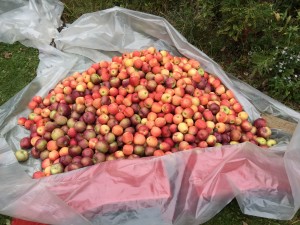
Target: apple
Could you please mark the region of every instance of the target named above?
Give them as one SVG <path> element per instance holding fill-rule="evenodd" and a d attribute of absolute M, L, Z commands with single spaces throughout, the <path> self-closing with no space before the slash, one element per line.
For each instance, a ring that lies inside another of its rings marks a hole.
<path fill-rule="evenodd" d="M 65 167 L 64 171 L 66 172 L 71 171 L 82 168 L 82 164 L 78 162 L 74 162 L 70 163 L 67 167 Z"/>
<path fill-rule="evenodd" d="M 208 145 L 206 141 L 201 141 L 198 143 L 198 147 L 203 148 L 209 147 L 208 146 Z"/>
<path fill-rule="evenodd" d="M 35 171 L 32 176 L 33 179 L 38 179 L 44 177 L 45 177 L 45 173 L 41 171 Z"/>
<path fill-rule="evenodd" d="M 215 128 L 218 133 L 224 133 L 226 131 L 226 127 L 225 123 L 219 122 L 220 123 L 216 123 Z"/>
<path fill-rule="evenodd" d="M 56 140 L 60 137 L 65 135 L 65 132 L 60 128 L 54 128 L 51 133 L 51 138 L 54 140 Z M 47 124 L 46 125 L 47 127 Z"/>
<path fill-rule="evenodd" d="M 187 133 L 184 135 L 184 141 L 188 142 L 189 143 L 194 143 L 196 138 L 195 137 L 194 135 Z"/>
<path fill-rule="evenodd" d="M 184 97 L 183 99 L 182 97 L 181 103 L 182 104 L 180 104 L 182 108 L 190 108 L 192 105 L 193 104 L 191 98 Z"/>
<path fill-rule="evenodd" d="M 208 145 L 209 146 L 215 146 L 216 142 L 217 141 L 216 136 L 212 135 L 209 135 L 206 140 L 206 142 Z"/>
<path fill-rule="evenodd" d="M 80 161 L 81 165 L 84 167 L 93 165 L 94 163 L 93 159 L 90 157 L 82 157 Z"/>
<path fill-rule="evenodd" d="M 247 120 L 249 116 L 247 112 L 243 111 L 242 111 L 238 113 L 238 117 L 242 119 L 242 121 Z"/>
<path fill-rule="evenodd" d="M 242 135 L 241 133 L 242 132 L 236 129 L 232 130 L 230 132 L 230 137 L 232 141 L 239 141 L 240 140 Z"/>
<path fill-rule="evenodd" d="M 263 118 L 259 118 L 255 120 L 254 120 L 253 124 L 256 128 L 265 127 L 267 126 L 267 121 Z"/>
<path fill-rule="evenodd" d="M 224 112 L 228 115 L 231 111 L 229 107 L 230 106 L 222 105 L 220 107 L 220 111 Z"/>
<path fill-rule="evenodd" d="M 227 114 L 225 112 L 221 111 L 219 111 L 216 115 L 216 120 L 219 122 L 223 122 L 224 124 L 227 120 Z"/>
<path fill-rule="evenodd" d="M 129 155 L 133 154 L 134 149 L 133 145 L 125 144 L 122 149 L 123 153 L 125 156 L 129 156 Z"/>
<path fill-rule="evenodd" d="M 30 151 L 30 155 L 34 158 L 36 159 L 40 158 L 40 153 L 37 149 L 33 147 Z"/>
<path fill-rule="evenodd" d="M 172 150 L 171 149 L 171 145 L 169 143 L 165 142 L 161 142 L 159 145 L 159 149 L 163 150 L 164 152 Z"/>
<path fill-rule="evenodd" d="M 74 146 L 70 146 L 68 150 L 69 155 L 72 157 L 78 156 L 81 155 L 82 151 L 82 148 L 80 146 L 76 145 Z"/>
<path fill-rule="evenodd" d="M 226 92 L 226 90 L 224 86 L 225 85 L 218 85 L 220 86 L 216 87 L 215 91 L 218 96 L 219 94 L 219 96 Z"/>
<path fill-rule="evenodd" d="M 50 152 L 49 151 L 48 157 L 51 161 L 55 163 L 55 161 L 59 159 L 60 156 L 58 151 L 54 150 Z"/>
<path fill-rule="evenodd" d="M 132 144 L 133 143 L 133 139 L 134 137 L 132 133 L 130 132 L 124 132 L 122 135 L 122 140 L 124 144 Z"/>
<path fill-rule="evenodd" d="M 125 157 L 125 155 L 123 151 L 121 150 L 119 150 L 113 153 L 113 154 L 116 159 L 124 159 Z"/>
<path fill-rule="evenodd" d="M 146 141 L 146 140 L 145 136 L 139 133 L 135 133 L 134 137 L 133 138 L 133 143 L 136 145 L 144 145 Z"/>
<path fill-rule="evenodd" d="M 65 147 L 69 146 L 70 140 L 70 138 L 69 137 L 65 135 L 65 136 L 60 137 L 56 140 L 56 144 L 57 146 L 63 148 L 61 147 Z"/>
<path fill-rule="evenodd" d="M 256 134 L 260 137 L 262 137 L 266 139 L 267 139 L 271 136 L 272 132 L 270 128 L 268 127 L 259 127 L 257 130 Z"/>
<path fill-rule="evenodd" d="M 125 116 L 125 117 L 130 118 L 134 116 L 135 112 L 134 108 L 135 106 L 138 107 L 136 104 L 132 104 L 131 107 L 126 107 L 123 112 Z M 135 110 L 138 111 L 138 108 Z"/>
<path fill-rule="evenodd" d="M 242 121 L 240 125 L 243 131 L 246 132 L 251 131 L 252 127 L 252 125 L 250 121 L 246 120 L 241 119 L 243 120 Z"/>
<path fill-rule="evenodd" d="M 154 122 L 155 126 L 159 127 L 160 128 L 161 128 L 166 125 L 166 121 L 164 117 L 160 117 L 156 118 Z"/>
<path fill-rule="evenodd" d="M 105 161 L 106 159 L 106 157 L 104 153 L 100 152 L 96 152 L 93 156 L 93 157 L 92 159 L 94 164 L 97 164 Z"/>
<path fill-rule="evenodd" d="M 96 151 L 104 153 L 108 152 L 109 148 L 109 144 L 105 141 L 99 140 L 95 145 L 95 150 L 98 150 Z"/>
<path fill-rule="evenodd" d="M 46 132 L 45 130 L 45 126 L 41 125 L 43 126 L 38 126 L 37 129 L 37 134 L 40 136 L 44 136 Z"/>
<path fill-rule="evenodd" d="M 23 149 L 30 149 L 32 146 L 30 137 L 25 137 L 21 139 L 20 142 L 20 147 Z"/>
<path fill-rule="evenodd" d="M 49 155 L 50 151 L 46 150 L 45 150 L 41 152 L 40 153 L 40 159 L 43 160 L 44 160 L 49 157 Z"/>
<path fill-rule="evenodd" d="M 213 103 L 209 105 L 208 108 L 215 116 L 220 110 L 220 106 L 218 104 L 214 103 Z"/>
<path fill-rule="evenodd" d="M 195 126 L 199 129 L 205 129 L 207 126 L 206 121 L 202 119 L 197 119 L 195 122 Z"/>
<path fill-rule="evenodd" d="M 208 110 L 206 110 L 202 113 L 204 118 L 206 121 L 212 121 L 214 119 L 214 115 L 213 115 L 212 111 Z M 223 121 L 218 121 L 221 122 Z"/>
<path fill-rule="evenodd" d="M 92 129 L 88 129 L 84 131 L 83 134 L 83 138 L 87 140 L 88 141 L 91 139 L 96 137 L 96 132 Z"/>
<path fill-rule="evenodd" d="M 215 123 L 212 121 L 206 121 L 206 124 L 207 128 L 211 129 L 212 131 L 215 127 Z"/>
<path fill-rule="evenodd" d="M 192 118 L 194 114 L 194 110 L 191 108 L 185 108 L 184 110 L 183 108 L 182 114 L 184 118 Z"/>
<path fill-rule="evenodd" d="M 86 112 L 82 115 L 83 121 L 87 124 L 93 124 L 96 120 L 95 114 L 91 112 L 88 111 Z"/>
<path fill-rule="evenodd" d="M 237 113 L 242 112 L 243 109 L 241 104 L 237 102 L 232 105 L 232 109 Z"/>
<path fill-rule="evenodd" d="M 138 91 L 138 98 L 141 100 L 146 100 L 144 99 L 148 98 L 149 93 L 147 89 L 142 89 Z"/>
<path fill-rule="evenodd" d="M 47 143 L 46 139 L 42 138 L 40 138 L 35 142 L 35 146 L 34 146 L 36 150 L 41 151 L 39 152 L 46 150 L 47 146 L 48 141 Z"/>
<path fill-rule="evenodd" d="M 241 142 L 245 142 L 250 141 L 249 135 L 248 137 L 245 133 L 242 133 L 241 138 L 239 141 Z"/>
<path fill-rule="evenodd" d="M 94 73 L 92 74 L 91 75 L 90 79 L 92 83 L 96 85 L 100 84 L 101 80 L 101 78 L 98 74 Z"/>
<path fill-rule="evenodd" d="M 17 120 L 18 125 L 23 126 L 24 126 L 27 119 L 25 117 L 22 117 L 18 118 L 18 122 Z"/>
<path fill-rule="evenodd" d="M 64 172 L 64 166 L 60 163 L 56 163 L 52 165 L 51 164 L 50 171 L 51 175 L 62 173 Z"/>
<path fill-rule="evenodd" d="M 267 144 L 267 140 L 263 137 L 256 137 L 255 140 L 260 146 L 262 145 L 266 145 Z"/>
<path fill-rule="evenodd" d="M 79 133 L 83 133 L 86 129 L 86 123 L 83 121 L 77 121 L 76 123 L 75 121 L 74 127 L 76 132 Z"/>
<path fill-rule="evenodd" d="M 183 141 L 184 137 L 183 133 L 179 132 L 175 132 L 172 136 L 172 140 L 176 143 L 181 143 L 179 142 Z"/>
<path fill-rule="evenodd" d="M 16 159 L 20 162 L 24 162 L 28 160 L 29 158 L 29 154 L 26 150 L 20 149 L 16 151 L 15 154 Z"/>
<path fill-rule="evenodd" d="M 188 131 L 188 125 L 186 123 L 182 122 L 178 124 L 178 129 L 182 134 L 186 134 Z"/>
<path fill-rule="evenodd" d="M 65 167 L 71 163 L 72 161 L 72 157 L 69 155 L 63 155 L 65 156 L 61 156 L 59 159 L 59 162 Z"/>
<path fill-rule="evenodd" d="M 104 141 L 105 141 L 109 144 L 113 143 L 116 139 L 116 137 L 113 133 L 109 132 L 110 133 L 106 133 L 104 136 Z"/>
<path fill-rule="evenodd" d="M 266 144 L 267 144 L 268 147 L 271 147 L 277 144 L 276 140 L 272 139 L 268 139 Z"/>
<path fill-rule="evenodd" d="M 56 110 L 59 115 L 66 116 L 66 117 L 70 116 L 71 112 L 71 109 L 69 105 L 65 103 L 59 103 L 57 107 L 57 110 Z"/>
<path fill-rule="evenodd" d="M 223 133 L 222 136 L 222 144 L 225 145 L 229 144 L 231 139 L 230 134 L 231 133 L 226 132 L 228 133 Z"/>
<path fill-rule="evenodd" d="M 47 121 L 49 122 L 46 122 L 45 127 L 45 131 L 47 132 L 51 132 L 56 128 L 59 126 L 55 123 L 51 121 Z"/>
<path fill-rule="evenodd" d="M 162 93 L 161 100 L 163 103 L 171 103 L 172 101 L 172 95 L 169 93 L 164 93 L 163 95 Z"/>

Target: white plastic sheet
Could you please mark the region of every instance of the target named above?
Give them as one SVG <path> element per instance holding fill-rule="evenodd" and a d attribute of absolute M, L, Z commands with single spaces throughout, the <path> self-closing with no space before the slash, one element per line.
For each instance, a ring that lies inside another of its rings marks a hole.
<path fill-rule="evenodd" d="M 227 75 L 213 60 L 193 46 L 164 19 L 156 16 L 117 7 L 84 15 L 60 33 L 55 29 L 61 25 L 60 17 L 63 7 L 60 1 L 39 1 L 32 0 L 15 2 L 6 1 L 0 2 L 0 41 L 10 43 L 17 41 L 40 50 L 40 62 L 36 78 L 26 87 L 6 103 L 0 107 L 0 194 L 0 213 L 28 220 L 52 224 L 123 224 L 174 224 L 178 225 L 199 224 L 209 220 L 232 200 L 236 198 L 243 212 L 252 215 L 286 220 L 291 218 L 299 208 L 300 200 L 300 183 L 298 177 L 300 170 L 300 124 L 297 128 L 292 137 L 279 130 L 273 130 L 281 140 L 281 144 L 268 150 L 263 150 L 249 143 L 181 152 L 171 155 L 131 160 L 107 162 L 87 168 L 33 181 L 30 176 L 39 166 L 39 161 L 31 159 L 27 164 L 18 164 L 13 153 L 19 148 L 19 141 L 27 132 L 17 125 L 17 117 L 28 115 L 27 102 L 35 95 L 44 96 L 56 83 L 73 72 L 85 70 L 91 63 L 110 59 L 113 55 L 154 46 L 159 49 L 165 49 L 176 55 L 181 55 L 199 60 L 206 71 L 216 74 L 234 92 L 252 119 L 259 117 L 260 113 L 265 112 L 296 122 L 300 120 L 300 114 L 285 106 L 238 80 Z M 57 49 L 48 45 L 54 37 Z"/>

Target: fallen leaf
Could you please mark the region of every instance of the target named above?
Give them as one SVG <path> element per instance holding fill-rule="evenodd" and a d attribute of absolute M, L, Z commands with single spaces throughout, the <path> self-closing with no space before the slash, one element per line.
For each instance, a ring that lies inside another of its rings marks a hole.
<path fill-rule="evenodd" d="M 12 53 L 10 52 L 4 52 L 4 54 L 3 54 L 5 59 L 8 59 L 12 57 Z"/>

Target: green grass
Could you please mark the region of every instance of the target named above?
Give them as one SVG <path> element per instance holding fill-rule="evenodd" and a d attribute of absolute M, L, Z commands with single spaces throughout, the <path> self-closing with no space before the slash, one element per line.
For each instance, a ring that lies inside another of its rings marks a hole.
<path fill-rule="evenodd" d="M 18 43 L 12 45 L 8 44 L 1 43 L 0 48 L 0 101 L 0 106 L 13 96 L 30 82 L 36 75 L 36 69 L 39 61 L 38 56 L 38 49 L 28 48 L 24 47 L 22 44 Z"/>
<path fill-rule="evenodd" d="M 117 5 L 127 8 L 155 14 L 164 17 L 182 33 L 187 37 L 189 41 L 200 49 L 202 49 L 202 45 L 198 40 L 197 34 L 193 31 L 196 27 L 189 22 L 193 20 L 193 14 L 186 8 L 182 11 L 168 10 L 167 4 L 172 2 L 167 0 L 156 1 L 113 1 L 111 0 L 105 1 L 85 0 L 87 1 L 71 0 L 62 1 L 66 4 L 64 14 L 64 20 L 69 23 L 73 22 L 77 18 L 84 13 L 91 12 L 111 7 Z M 38 50 L 25 47 L 18 42 L 12 45 L 0 43 L 0 106 L 29 83 L 35 76 L 38 63 Z M 300 213 L 299 211 L 291 221 L 281 221 L 244 215 L 240 210 L 235 199 L 212 219 L 204 225 L 294 225 L 300 225 Z M 219 63 L 223 65 L 225 70 L 237 75 L 239 78 L 243 79 L 242 73 L 233 66 L 232 68 L 226 61 L 227 55 L 221 51 L 218 53 L 207 50 L 206 53 L 210 56 L 215 58 Z M 10 217 L 0 215 L 0 225 L 6 225 Z M 284 102 L 298 111 L 300 109 L 299 104 Z"/>
<path fill-rule="evenodd" d="M 0 215 L 0 225 L 10 225 L 11 218 L 7 216 Z"/>

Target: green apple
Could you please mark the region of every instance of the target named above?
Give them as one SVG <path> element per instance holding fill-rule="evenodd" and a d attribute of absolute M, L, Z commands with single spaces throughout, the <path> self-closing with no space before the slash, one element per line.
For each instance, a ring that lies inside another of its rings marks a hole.
<path fill-rule="evenodd" d="M 276 140 L 272 139 L 268 139 L 270 140 L 267 140 L 267 146 L 270 147 L 271 147 L 277 144 Z"/>
<path fill-rule="evenodd" d="M 51 165 L 50 169 L 50 173 L 53 175 L 55 174 L 62 173 L 64 172 L 64 168 L 62 164 L 61 163 L 57 163 L 52 165 Z"/>
<path fill-rule="evenodd" d="M 18 149 L 15 153 L 15 156 L 19 162 L 24 162 L 28 160 L 29 156 L 28 151 L 21 149 L 19 151 Z"/>

